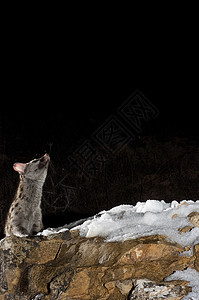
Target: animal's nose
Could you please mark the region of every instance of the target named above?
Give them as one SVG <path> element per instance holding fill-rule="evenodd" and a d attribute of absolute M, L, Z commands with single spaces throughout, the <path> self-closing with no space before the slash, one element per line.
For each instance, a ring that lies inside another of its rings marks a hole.
<path fill-rule="evenodd" d="M 43 157 L 40 158 L 40 162 L 46 162 L 50 160 L 50 156 L 46 153 Z"/>

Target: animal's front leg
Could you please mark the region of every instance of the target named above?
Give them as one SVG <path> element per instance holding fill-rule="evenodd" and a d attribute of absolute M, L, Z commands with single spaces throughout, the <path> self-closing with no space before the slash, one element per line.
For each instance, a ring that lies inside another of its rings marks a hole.
<path fill-rule="evenodd" d="M 31 230 L 31 235 L 35 235 L 39 232 L 42 231 L 43 227 L 43 224 L 39 223 L 41 224 L 36 224 L 34 223 Z"/>
<path fill-rule="evenodd" d="M 42 218 L 42 214 L 40 209 L 35 213 L 34 217 L 34 221 L 31 231 L 31 235 L 34 235 L 43 230 L 44 226 L 43 228 Z"/>
<path fill-rule="evenodd" d="M 16 224 L 18 225 L 13 225 L 12 228 L 12 234 L 16 236 L 22 237 L 23 236 L 27 236 L 31 234 L 27 231 L 27 229 L 21 225 Z"/>

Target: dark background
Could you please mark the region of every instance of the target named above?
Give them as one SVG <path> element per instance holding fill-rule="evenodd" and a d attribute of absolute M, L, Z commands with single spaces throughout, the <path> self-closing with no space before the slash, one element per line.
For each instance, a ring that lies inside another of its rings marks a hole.
<path fill-rule="evenodd" d="M 116 114 L 118 107 L 138 89 L 159 110 L 160 114 L 157 118 L 143 127 L 142 135 L 149 134 L 166 136 L 174 135 L 198 138 L 198 130 L 197 126 L 198 112 L 197 90 L 195 76 L 189 69 L 183 70 L 168 69 L 163 66 L 160 74 L 152 69 L 147 70 L 141 65 L 135 71 L 133 66 L 110 65 L 97 63 L 93 66 L 92 61 L 88 61 L 78 68 L 74 66 L 74 70 L 70 69 L 73 76 L 68 71 L 66 75 L 60 66 L 51 68 L 47 63 L 41 67 L 43 60 L 31 62 L 24 66 L 24 62 L 11 67 L 10 73 L 3 81 L 4 99 L 1 111 L 1 121 L 3 145 L 3 150 L 6 155 L 14 154 L 17 158 L 22 155 L 33 157 L 37 154 L 49 152 L 49 146 L 53 153 L 59 157 L 62 151 L 66 154 L 76 148 L 83 140 L 87 138 L 110 116 Z"/>
<path fill-rule="evenodd" d="M 188 197 L 198 199 L 198 184 L 192 186 L 191 179 L 187 188 L 180 193 L 188 178 L 198 179 L 198 161 L 194 158 L 198 157 L 198 79 L 195 72 L 196 64 L 194 52 L 194 39 L 187 41 L 183 35 L 180 41 L 174 36 L 165 36 L 162 40 L 159 33 L 153 37 L 149 34 L 144 37 L 132 31 L 128 37 L 120 40 L 117 35 L 113 37 L 111 31 L 105 36 L 99 34 L 99 30 L 91 32 L 89 26 L 84 30 L 81 26 L 71 31 L 71 25 L 65 30 L 61 31 L 48 24 L 35 29 L 34 24 L 26 29 L 26 24 L 18 20 L 17 27 L 12 24 L 11 28 L 5 32 L 4 53 L 2 57 L 1 102 L 0 119 L 1 183 L 0 181 L 1 229 L 18 184 L 18 174 L 12 170 L 13 163 L 17 161 L 26 162 L 47 152 L 52 157 L 44 192 L 45 200 L 43 207 L 45 227 L 63 225 L 77 219 L 120 204 L 129 203 L 134 204 L 138 201 L 145 201 L 151 197 L 168 201 L 175 199 L 182 200 Z M 82 177 L 74 170 L 68 169 L 68 157 L 86 140 L 112 115 L 116 115 L 118 107 L 138 89 L 159 111 L 158 117 L 143 123 L 143 127 L 133 144 L 128 145 L 128 150 L 113 159 L 104 174 L 88 180 Z M 135 186 L 129 183 L 131 174 L 135 174 Z M 165 188 L 158 190 L 160 176 Z M 187 177 L 178 181 L 188 168 Z M 132 171 L 125 172 L 132 161 Z M 125 195 L 120 195 L 121 190 L 127 191 Z M 154 165 L 154 152 L 157 158 Z M 137 186 L 141 186 L 142 194 Z M 68 186 L 72 192 L 68 194 Z M 126 178 L 124 183 L 121 179 Z"/>

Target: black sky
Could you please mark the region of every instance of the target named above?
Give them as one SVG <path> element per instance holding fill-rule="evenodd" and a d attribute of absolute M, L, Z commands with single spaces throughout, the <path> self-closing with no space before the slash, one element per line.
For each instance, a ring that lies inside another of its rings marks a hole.
<path fill-rule="evenodd" d="M 155 9 L 152 15 L 146 6 L 139 9 L 125 7 L 121 14 L 121 6 L 116 14 L 112 6 L 93 11 L 87 10 L 87 14 L 82 13 L 82 9 L 75 6 L 74 10 L 70 9 L 56 12 L 49 12 L 46 6 L 44 10 L 32 7 L 25 14 L 22 10 L 17 14 L 14 8 L 9 8 L 3 21 L 1 59 L 1 106 L 0 113 L 3 141 L 3 150 L 7 155 L 12 154 L 19 156 L 26 152 L 31 156 L 48 150 L 49 144 L 53 144 L 53 151 L 67 152 L 82 140 L 90 136 L 110 115 L 114 115 L 116 110 L 131 94 L 137 90 L 141 91 L 160 111 L 159 117 L 146 125 L 143 134 L 182 135 L 198 137 L 197 119 L 198 115 L 197 101 L 198 97 L 197 60 L 197 35 L 194 31 L 194 17 L 189 22 L 183 13 L 179 13 L 179 7 L 175 8 L 165 7 L 157 13 Z"/>
<path fill-rule="evenodd" d="M 2 90 L 0 115 L 4 148 L 4 153 L 19 156 L 25 153 L 31 156 L 48 151 L 51 144 L 54 152 L 63 153 L 69 152 L 85 139 L 89 137 L 108 117 L 115 114 L 119 106 L 133 93 L 138 89 L 160 112 L 159 116 L 152 122 L 148 122 L 143 130 L 142 134 L 179 135 L 198 138 L 198 130 L 197 126 L 198 110 L 197 103 L 198 93 L 197 88 L 198 84 L 197 79 L 193 70 L 194 60 L 189 54 L 189 58 L 177 48 L 168 46 L 164 49 L 160 47 L 153 52 L 150 48 L 152 41 L 147 41 L 148 48 L 140 49 L 136 43 L 129 40 L 111 45 L 108 39 L 100 43 L 96 35 L 85 35 L 80 31 L 77 36 L 71 33 L 69 41 L 66 34 L 62 35 L 50 30 L 35 33 L 34 28 L 26 31 L 23 24 L 21 31 L 17 31 L 13 27 L 4 44 L 4 49 L 2 75 Z"/>
<path fill-rule="evenodd" d="M 33 68 L 32 63 L 29 70 L 23 66 L 24 73 L 18 63 L 15 72 L 4 79 L 5 87 L 4 101 L 5 105 L 1 111 L 1 116 L 3 127 L 3 137 L 5 144 L 5 152 L 20 154 L 26 152 L 34 156 L 34 153 L 42 153 L 49 150 L 49 145 L 53 144 L 53 149 L 58 151 L 61 149 L 67 152 L 77 145 L 79 141 L 87 138 L 110 116 L 115 114 L 119 106 L 133 93 L 138 89 L 160 112 L 158 118 L 147 124 L 144 134 L 177 135 L 198 138 L 197 121 L 198 111 L 197 102 L 197 93 L 195 83 L 182 73 L 172 74 L 172 70 L 166 70 L 160 74 L 154 73 L 152 69 L 147 72 L 142 71 L 136 72 L 132 69 L 124 66 L 117 69 L 117 65 L 110 67 L 89 66 L 84 64 L 79 71 L 76 66 L 72 76 L 67 72 L 61 72 L 61 68 L 46 69 L 40 70 L 39 63 Z"/>

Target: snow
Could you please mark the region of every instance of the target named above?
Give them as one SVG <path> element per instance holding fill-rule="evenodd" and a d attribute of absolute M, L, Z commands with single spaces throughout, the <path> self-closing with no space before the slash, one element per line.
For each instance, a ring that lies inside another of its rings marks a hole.
<path fill-rule="evenodd" d="M 139 202 L 137 203 L 136 208 L 137 206 L 136 212 L 139 213 L 152 212 L 156 213 L 161 212 L 164 210 L 164 204 L 166 204 L 166 203 L 162 201 L 152 200 L 147 200 L 147 201 L 143 203 Z"/>
<path fill-rule="evenodd" d="M 38 233 L 37 235 L 42 236 L 40 235 L 44 236 L 48 236 L 52 234 L 55 234 L 67 231 L 69 229 L 67 228 L 56 229 L 52 228 L 50 228 L 43 230 L 44 231 Z"/>
<path fill-rule="evenodd" d="M 89 238 L 99 236 L 104 237 L 107 242 L 122 241 L 129 239 L 134 239 L 143 236 L 155 235 L 158 234 L 167 236 L 167 239 L 180 244 L 183 246 L 190 246 L 199 243 L 199 227 L 195 227 L 191 231 L 180 234 L 178 229 L 192 224 L 189 221 L 187 217 L 192 211 L 199 211 L 199 201 L 183 201 L 179 203 L 176 200 L 171 203 L 167 203 L 163 201 L 153 200 L 148 200 L 145 202 L 138 202 L 135 206 L 131 205 L 121 205 L 113 208 L 108 211 L 102 211 L 91 219 L 87 220 L 82 224 L 75 227 L 72 229 L 79 229 L 80 235 Z"/>
<path fill-rule="evenodd" d="M 88 238 L 100 236 L 104 238 L 106 242 L 125 241 L 125 240 L 134 239 L 142 236 L 157 235 L 165 235 L 169 241 L 178 243 L 184 247 L 189 246 L 190 250 L 186 251 L 186 255 L 193 256 L 193 246 L 199 243 L 199 227 L 194 227 L 189 221 L 187 217 L 190 213 L 195 211 L 199 212 L 199 201 L 185 200 L 180 202 L 174 201 L 167 203 L 162 200 L 148 200 L 145 202 L 138 202 L 135 206 L 131 205 L 121 205 L 113 208 L 107 211 L 103 211 L 91 218 L 70 224 L 56 230 L 51 228 L 43 231 L 42 235 L 48 235 L 64 231 L 70 229 L 74 230 L 78 229 L 81 236 Z M 183 271 L 177 271 L 165 280 L 182 279 L 189 281 L 193 291 L 187 296 L 182 299 L 185 300 L 199 300 L 199 273 L 195 270 L 189 268 Z M 189 232 L 184 232 L 180 233 L 178 229 L 186 226 L 191 226 L 194 228 Z M 108 259 L 107 257 L 102 257 L 100 263 L 102 263 Z"/>

